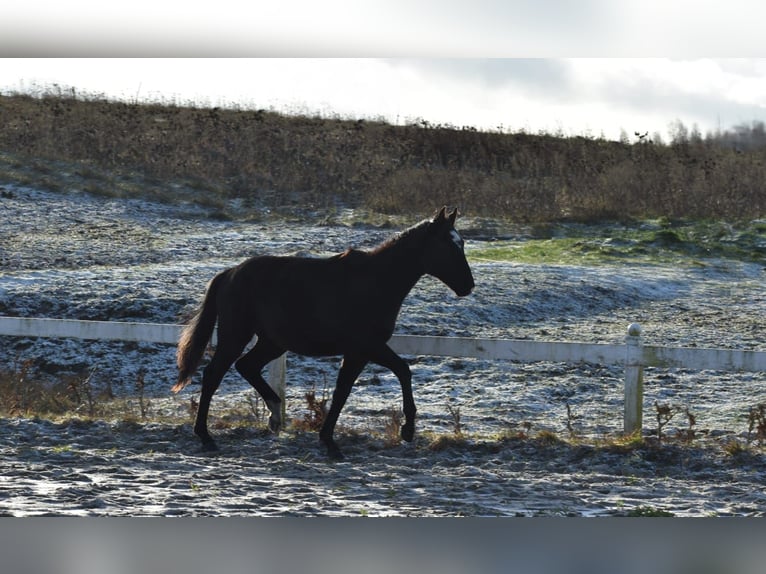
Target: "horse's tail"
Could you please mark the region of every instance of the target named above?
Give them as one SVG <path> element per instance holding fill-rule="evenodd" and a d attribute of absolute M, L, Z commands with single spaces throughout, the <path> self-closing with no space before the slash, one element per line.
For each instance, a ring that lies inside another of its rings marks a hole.
<path fill-rule="evenodd" d="M 216 301 L 217 292 L 222 280 L 225 276 L 225 271 L 215 276 L 209 283 L 203 303 L 197 313 L 184 328 L 179 339 L 176 355 L 178 370 L 178 380 L 171 390 L 175 393 L 186 387 L 191 381 L 193 375 L 200 363 L 206 347 L 212 336 L 218 313 Z"/>

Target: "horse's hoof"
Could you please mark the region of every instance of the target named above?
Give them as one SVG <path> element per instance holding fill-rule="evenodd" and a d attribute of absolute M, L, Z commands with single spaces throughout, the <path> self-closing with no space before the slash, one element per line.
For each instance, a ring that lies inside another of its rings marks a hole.
<path fill-rule="evenodd" d="M 344 459 L 344 456 L 338 446 L 334 443 L 326 444 L 328 457 L 334 461 L 339 461 Z"/>
<path fill-rule="evenodd" d="M 281 429 L 281 419 L 270 417 L 268 423 L 269 430 L 274 434 L 278 434 Z"/>
<path fill-rule="evenodd" d="M 408 442 L 412 442 L 414 438 L 414 425 L 404 424 L 401 429 L 401 437 L 404 441 Z"/>
<path fill-rule="evenodd" d="M 336 448 L 332 449 L 328 449 L 328 457 L 333 461 L 340 461 L 344 460 L 345 457 L 341 451 L 336 447 Z"/>
<path fill-rule="evenodd" d="M 217 445 L 214 441 L 210 440 L 211 441 L 203 441 L 202 446 L 203 453 L 204 452 L 217 452 L 219 449 Z"/>

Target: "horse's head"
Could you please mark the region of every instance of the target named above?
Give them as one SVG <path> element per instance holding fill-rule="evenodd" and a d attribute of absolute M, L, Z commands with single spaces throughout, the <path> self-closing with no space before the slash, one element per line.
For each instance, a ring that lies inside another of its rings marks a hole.
<path fill-rule="evenodd" d="M 453 210 L 450 214 L 446 214 L 446 207 L 443 207 L 434 217 L 428 226 L 425 252 L 424 257 L 425 272 L 441 280 L 459 296 L 469 295 L 475 285 L 473 277 L 464 252 L 464 241 L 453 225 L 457 216 L 457 209 Z"/>

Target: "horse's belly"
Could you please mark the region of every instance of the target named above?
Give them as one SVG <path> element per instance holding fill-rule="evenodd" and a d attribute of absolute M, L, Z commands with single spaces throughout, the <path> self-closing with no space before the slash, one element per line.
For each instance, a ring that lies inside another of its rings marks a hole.
<path fill-rule="evenodd" d="M 334 334 L 325 332 L 313 333 L 304 331 L 300 333 L 287 334 L 283 337 L 279 337 L 281 346 L 294 353 L 309 356 L 332 356 L 361 353 L 375 349 L 386 343 L 390 337 L 390 333 L 384 332 L 373 333 L 362 331 L 350 331 L 346 333 Z"/>

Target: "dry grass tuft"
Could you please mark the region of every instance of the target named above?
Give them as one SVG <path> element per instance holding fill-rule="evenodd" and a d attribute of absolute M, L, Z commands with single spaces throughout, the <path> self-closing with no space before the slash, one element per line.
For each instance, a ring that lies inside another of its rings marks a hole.
<path fill-rule="evenodd" d="M 467 438 L 463 435 L 447 434 L 445 435 L 440 435 L 430 441 L 427 448 L 432 451 L 439 452 L 453 448 L 464 448 L 467 444 Z"/>
<path fill-rule="evenodd" d="M 758 440 L 759 445 L 763 446 L 766 435 L 766 403 L 762 403 L 750 408 L 748 416 L 748 428 L 747 439 L 748 443 L 754 438 Z"/>
<path fill-rule="evenodd" d="M 307 409 L 302 418 L 293 420 L 293 427 L 299 430 L 316 432 L 320 430 L 323 424 L 327 414 L 327 406 L 328 400 L 326 389 L 324 390 L 321 398 L 317 398 L 316 393 L 316 389 L 312 388 L 304 394 Z"/>
<path fill-rule="evenodd" d="M 401 442 L 401 435 L 400 435 L 403 417 L 402 411 L 395 407 L 393 407 L 387 411 L 384 430 L 384 445 L 388 448 L 392 448 L 399 445 Z"/>
<path fill-rule="evenodd" d="M 31 375 L 32 361 L 23 361 L 10 370 L 0 372 L 0 414 L 7 416 L 58 415 L 73 411 L 81 405 L 77 382 L 74 378 L 66 378 L 55 384 L 46 384 Z"/>
<path fill-rule="evenodd" d="M 563 443 L 564 441 L 557 436 L 553 431 L 547 430 L 542 430 L 534 437 L 534 441 L 538 444 L 546 447 L 558 445 Z"/>

